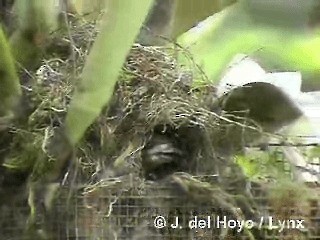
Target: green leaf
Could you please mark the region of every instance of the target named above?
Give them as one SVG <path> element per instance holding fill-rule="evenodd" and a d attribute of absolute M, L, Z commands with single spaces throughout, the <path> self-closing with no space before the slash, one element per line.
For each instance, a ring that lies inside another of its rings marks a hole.
<path fill-rule="evenodd" d="M 0 103 L 1 101 L 0 108 L 0 118 L 7 115 L 11 115 L 13 109 L 18 102 L 19 98 L 20 98 L 21 92 L 19 81 L 16 71 L 13 58 L 10 51 L 9 45 L 6 39 L 2 30 L 2 29 L 0 24 Z"/>
<path fill-rule="evenodd" d="M 235 157 L 235 162 L 241 166 L 246 176 L 250 178 L 250 179 L 255 177 L 257 175 L 261 174 L 259 171 L 259 160 L 257 156 L 257 159 L 252 159 L 246 156 L 242 155 L 238 155 L 236 156 Z"/>
<path fill-rule="evenodd" d="M 115 84 L 117 80 L 123 64 L 146 17 L 153 2 L 152 0 L 129 1 L 125 0 L 114 0 L 108 2 L 108 12 L 103 17 L 100 29 L 101 31 L 95 42 L 87 59 L 82 75 L 81 81 L 77 87 L 68 112 L 66 120 L 66 125 L 69 138 L 72 144 L 76 144 L 83 135 L 87 128 L 95 119 L 100 113 L 102 109 L 109 101 L 113 94 Z"/>
<path fill-rule="evenodd" d="M 243 53 L 249 55 L 259 53 L 263 59 L 280 64 L 290 70 L 298 70 L 305 74 L 320 74 L 320 36 L 315 33 L 311 33 L 302 27 L 305 23 L 299 23 L 290 25 L 288 22 L 291 18 L 284 17 L 283 21 L 275 22 L 268 24 L 264 18 L 257 21 L 251 13 L 249 13 L 241 2 L 227 8 L 215 16 L 209 18 L 203 22 L 204 27 L 192 29 L 184 34 L 178 39 L 178 43 L 188 50 L 192 55 L 196 63 L 200 65 L 211 81 L 215 83 L 219 81 L 227 66 L 235 55 L 239 53 Z M 183 55 L 179 59 L 183 63 L 187 61 Z M 273 17 L 271 10 L 268 19 Z M 259 9 L 262 14 L 264 9 Z M 280 14 L 276 17 L 281 18 Z"/>

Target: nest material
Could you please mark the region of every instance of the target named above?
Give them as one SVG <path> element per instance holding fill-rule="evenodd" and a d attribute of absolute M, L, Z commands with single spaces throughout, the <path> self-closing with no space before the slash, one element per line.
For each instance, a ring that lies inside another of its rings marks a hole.
<path fill-rule="evenodd" d="M 182 210 L 178 207 L 187 200 L 193 208 L 200 202 L 208 204 L 210 208 L 221 209 L 235 219 L 242 219 L 257 216 L 253 208 L 255 204 L 247 192 L 247 180 L 242 171 L 230 158 L 221 153 L 221 148 L 227 149 L 229 153 L 243 145 L 242 134 L 245 125 L 226 120 L 220 111 L 213 111 L 215 105 L 214 86 L 196 86 L 191 84 L 204 76 L 194 65 L 189 68 L 179 66 L 175 60 L 175 52 L 182 49 L 167 49 L 152 47 L 145 47 L 137 44 L 132 48 L 114 92 L 114 96 L 109 105 L 90 128 L 79 147 L 76 158 L 77 167 L 72 166 L 68 170 L 69 175 L 63 180 L 67 185 L 67 193 L 63 191 L 55 196 L 57 203 L 68 197 L 73 186 L 77 189 L 73 194 L 75 199 L 81 199 L 80 203 L 86 210 L 79 215 L 81 208 L 73 210 L 75 215 L 82 216 L 79 225 L 70 225 L 68 229 L 62 230 L 60 237 L 72 228 L 83 228 L 85 234 L 98 234 L 94 229 L 103 228 L 106 239 L 116 233 L 120 236 L 123 230 L 117 217 L 122 214 L 120 206 L 127 205 L 142 206 L 138 211 L 126 213 L 131 217 L 136 215 L 149 217 L 153 214 L 151 210 L 155 205 L 160 209 L 166 207 L 170 212 Z M 71 44 L 74 53 L 64 61 L 53 52 L 36 73 L 30 73 L 31 77 L 24 88 L 28 108 L 27 121 L 21 121 L 14 124 L 2 140 L 2 146 L 10 142 L 3 153 L 4 164 L 0 170 L 10 172 L 13 178 L 22 175 L 16 187 L 26 188 L 28 175 L 35 181 L 41 180 L 54 164 L 54 152 L 60 152 L 54 148 L 56 144 L 49 144 L 57 129 L 63 124 L 75 83 L 79 80 L 81 71 L 97 31 L 92 23 L 71 28 L 68 37 L 62 37 Z M 157 140 L 159 136 L 167 141 L 171 155 L 164 169 L 145 160 L 148 156 L 146 149 L 157 147 L 149 144 Z M 217 174 L 219 180 L 212 183 L 195 179 L 190 175 Z M 147 227 L 145 238 L 165 233 L 154 233 L 143 221 L 135 223 L 137 228 Z M 73 206 L 67 201 L 62 203 L 66 211 Z M 230 232 L 214 232 L 218 235 L 228 237 Z M 135 228 L 131 226 L 129 233 L 138 236 L 141 232 L 135 233 Z M 149 176 L 146 172 L 157 177 L 150 182 L 146 181 Z M 17 195 L 13 194 L 2 201 L 7 203 Z M 147 196 L 161 196 L 157 202 Z M 49 216 L 59 213 L 56 206 Z M 107 229 L 104 229 L 106 219 L 110 219 Z M 125 226 L 130 219 L 121 220 Z M 250 232 L 246 232 L 247 237 L 254 238 Z M 1 181 L 1 192 L 10 187 L 3 188 Z M 240 205 L 242 212 L 235 211 Z M 247 200 L 253 205 L 244 204 Z M 232 143 L 226 145 L 226 140 Z M 165 200 L 170 197 L 175 200 Z M 187 172 L 181 174 L 176 171 Z"/>

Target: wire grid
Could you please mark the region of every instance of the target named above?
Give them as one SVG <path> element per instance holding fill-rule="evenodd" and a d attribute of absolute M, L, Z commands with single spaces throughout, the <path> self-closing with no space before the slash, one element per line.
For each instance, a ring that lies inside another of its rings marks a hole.
<path fill-rule="evenodd" d="M 200 229 L 190 229 L 187 224 L 196 217 L 206 220 L 210 215 L 211 225 L 217 216 L 233 220 L 221 209 L 216 209 L 209 205 L 187 202 L 173 186 L 159 185 L 152 185 L 149 190 L 147 186 L 143 191 L 134 188 L 124 191 L 116 187 L 90 194 L 83 194 L 83 190 L 70 195 L 70 189 L 62 189 L 51 214 L 46 217 L 45 227 L 50 240 L 70 240 L 103 239 L 110 240 L 115 239 L 123 240 L 166 239 L 170 240 L 187 239 L 194 240 L 201 239 L 205 240 L 214 239 L 220 239 L 221 229 L 215 227 Z M 0 239 L 11 240 L 18 240 L 31 239 L 24 232 L 29 211 L 25 202 L 20 205 L 2 206 L 0 214 Z M 305 219 L 308 224 L 308 231 L 303 239 L 320 239 L 320 208 L 318 200 L 320 199 L 320 188 L 315 186 L 315 191 L 318 195 L 311 200 L 309 211 L 303 216 L 296 216 L 296 219 Z M 286 235 L 275 230 L 264 230 L 260 229 L 258 234 L 260 239 L 293 239 L 291 235 Z M 253 194 L 256 201 L 261 204 L 262 212 L 268 212 L 272 217 L 273 211 L 268 205 L 262 190 L 253 186 Z M 177 229 L 166 227 L 160 229 L 154 228 L 154 221 L 157 216 L 163 216 L 168 224 L 175 223 L 177 215 L 179 219 L 179 224 L 184 227 Z M 233 231 L 231 236 L 225 239 L 242 239 L 246 240 L 250 238 L 242 232 Z M 198 176 L 202 181 L 216 182 L 215 176 Z M 290 169 L 285 162 L 283 170 L 290 174 Z M 281 154 L 279 154 L 279 163 L 281 160 Z"/>
<path fill-rule="evenodd" d="M 215 209 L 209 206 L 202 206 L 185 203 L 178 194 L 175 196 L 151 195 L 138 195 L 136 191 L 129 191 L 115 199 L 113 194 L 104 193 L 104 196 L 96 196 L 92 199 L 79 195 L 69 200 L 65 198 L 59 198 L 55 205 L 53 214 L 48 218 L 46 224 L 51 237 L 47 239 L 57 240 L 74 239 L 74 240 L 97 239 L 124 239 L 122 240 L 133 239 L 214 239 L 219 239 L 220 231 L 213 227 L 210 229 L 188 229 L 188 222 L 196 216 L 200 219 L 208 219 L 209 215 L 213 221 L 216 215 L 221 216 L 226 215 L 223 210 Z M 15 240 L 31 239 L 24 236 L 24 230 L 26 218 L 29 210 L 24 207 L 16 207 L 8 210 L 5 217 L 6 225 L 2 225 L 3 234 L 0 239 Z M 306 239 L 320 239 L 320 206 L 316 205 L 310 211 L 309 216 L 305 216 L 312 225 Z M 160 215 L 164 217 L 168 223 L 175 223 L 175 217 L 179 215 L 179 225 L 186 226 L 181 229 L 174 229 L 167 227 L 160 229 L 156 229 L 153 225 L 155 218 Z M 280 235 L 276 230 L 272 231 L 260 230 L 261 239 L 291 239 Z M 227 239 L 250 239 L 242 233 L 234 232 L 234 238 Z M 255 189 L 255 191 L 257 201 L 263 202 L 263 197 L 259 196 L 259 189 Z M 169 207 L 158 203 L 171 202 Z M 268 206 L 264 206 L 269 212 L 272 216 L 272 210 Z M 169 189 L 159 189 L 159 193 L 163 191 Z"/>

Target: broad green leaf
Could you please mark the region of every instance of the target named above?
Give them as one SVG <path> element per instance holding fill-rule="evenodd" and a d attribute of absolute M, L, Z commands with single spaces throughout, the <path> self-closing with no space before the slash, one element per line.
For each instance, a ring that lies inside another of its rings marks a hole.
<path fill-rule="evenodd" d="M 284 19 L 284 22 L 269 24 L 262 20 L 258 21 L 250 14 L 240 2 L 229 7 L 218 14 L 204 21 L 201 28 L 195 28 L 182 35 L 177 42 L 184 47 L 192 54 L 193 58 L 202 68 L 212 82 L 219 81 L 227 65 L 236 54 L 241 53 L 252 55 L 258 53 L 267 60 L 273 62 L 286 66 L 287 70 L 300 70 L 304 74 L 320 74 L 320 36 L 314 33 L 310 33 L 303 28 L 304 23 L 299 23 L 290 25 L 288 22 L 291 18 Z M 187 60 L 182 56 L 180 60 L 182 63 Z M 274 16 L 269 15 L 270 19 Z"/>
<path fill-rule="evenodd" d="M 102 22 L 100 27 L 101 31 L 94 44 L 88 57 L 83 70 L 81 81 L 77 87 L 68 112 L 66 120 L 66 125 L 69 138 L 72 144 L 76 144 L 83 135 L 87 128 L 95 119 L 100 113 L 102 109 L 109 101 L 113 94 L 114 87 L 117 80 L 123 64 L 128 54 L 144 20 L 152 4 L 153 0 L 126 1 L 128 0 L 113 0 L 108 2 L 107 7 L 108 11 L 103 17 Z"/>
<path fill-rule="evenodd" d="M 6 39 L 2 30 L 1 25 L 0 26 L 0 103 L 1 101 L 0 108 L 0 117 L 3 117 L 7 115 L 11 115 L 13 109 L 17 103 L 20 96 L 21 92 L 19 81 L 16 71 L 13 58 L 10 51 L 9 45 Z M 1 120 L 0 123 L 1 126 Z"/>

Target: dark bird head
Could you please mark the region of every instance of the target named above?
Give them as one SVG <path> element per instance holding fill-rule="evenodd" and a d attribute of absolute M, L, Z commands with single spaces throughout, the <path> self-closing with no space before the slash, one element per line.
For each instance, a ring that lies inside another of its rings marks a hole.
<path fill-rule="evenodd" d="M 143 151 L 142 156 L 143 161 L 142 161 L 144 172 L 145 170 L 145 175 L 147 179 L 154 180 L 162 178 L 167 175 L 173 173 L 174 171 L 178 171 L 182 168 L 185 158 L 183 150 L 181 150 L 179 145 L 176 140 L 176 139 L 171 136 L 164 134 L 154 134 L 149 142 L 146 146 Z"/>

